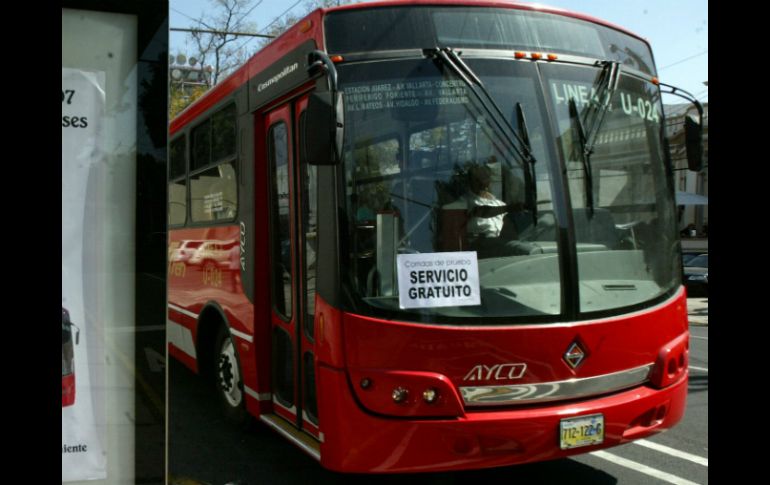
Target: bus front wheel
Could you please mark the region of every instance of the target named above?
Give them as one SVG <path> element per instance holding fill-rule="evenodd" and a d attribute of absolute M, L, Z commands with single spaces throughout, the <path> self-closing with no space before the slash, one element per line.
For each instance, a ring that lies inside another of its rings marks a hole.
<path fill-rule="evenodd" d="M 219 330 L 215 347 L 216 351 L 215 362 L 215 383 L 218 395 L 227 419 L 237 425 L 247 425 L 250 420 L 246 410 L 240 366 L 235 346 L 227 326 L 222 325 Z"/>

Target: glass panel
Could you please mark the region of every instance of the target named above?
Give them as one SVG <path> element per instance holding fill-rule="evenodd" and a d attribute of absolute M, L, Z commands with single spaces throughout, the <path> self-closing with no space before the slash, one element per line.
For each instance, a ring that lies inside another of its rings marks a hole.
<path fill-rule="evenodd" d="M 186 138 L 183 136 L 171 142 L 169 148 L 170 161 L 169 164 L 169 179 L 175 179 L 184 176 L 186 173 Z"/>
<path fill-rule="evenodd" d="M 275 396 L 281 403 L 288 407 L 292 407 L 295 401 L 294 390 L 294 357 L 293 342 L 289 334 L 282 329 L 274 327 L 272 348 L 275 353 L 272 369 L 273 385 Z"/>
<path fill-rule="evenodd" d="M 421 60 L 378 62 L 340 67 L 346 99 L 346 139 L 344 157 L 348 233 L 341 236 L 349 245 L 347 273 L 352 290 L 365 302 L 369 311 L 402 311 L 398 318 L 429 321 L 497 317 L 551 315 L 560 313 L 560 277 L 555 229 L 546 239 L 526 240 L 523 236 L 533 220 L 532 204 L 526 205 L 527 195 L 535 196 L 540 211 L 551 209 L 551 177 L 545 141 L 546 124 L 534 65 L 468 58 L 467 63 L 480 76 L 514 130 L 518 130 L 517 102 L 526 115 L 533 151 L 538 162 L 532 170 L 515 151 L 523 149 L 510 132 L 452 71 L 434 62 Z M 399 307 L 399 291 L 393 264 L 399 254 L 432 254 L 469 251 L 477 255 L 482 305 L 442 306 L 405 311 Z"/>
<path fill-rule="evenodd" d="M 281 122 L 271 128 L 269 136 L 269 149 L 271 176 L 271 211 L 272 227 L 277 228 L 273 233 L 272 250 L 273 272 L 273 299 L 276 310 L 289 319 L 292 314 L 292 286 L 290 196 L 289 181 L 288 133 L 286 124 Z"/>
<path fill-rule="evenodd" d="M 304 277 L 305 285 L 304 289 L 305 295 L 305 320 L 304 325 L 306 335 L 312 339 L 314 335 L 314 328 L 317 258 L 318 240 L 317 181 L 317 168 L 301 161 L 300 169 L 301 173 L 302 226 L 304 231 L 304 257 L 305 273 Z M 304 133 L 305 111 L 300 115 L 300 133 Z"/>
<path fill-rule="evenodd" d="M 210 134 L 211 125 L 210 121 L 206 121 L 206 122 L 194 129 L 192 133 L 192 142 L 191 165 L 190 170 L 193 171 L 203 167 L 211 163 L 211 132 Z"/>
<path fill-rule="evenodd" d="M 355 52 L 431 48 L 437 46 L 450 46 L 456 48 L 503 49 L 578 55 L 601 59 L 615 60 L 625 65 L 654 75 L 651 51 L 644 41 L 605 26 L 567 16 L 516 9 L 501 9 L 481 7 L 410 7 L 391 7 L 331 12 L 326 18 L 326 36 L 329 52 L 342 54 Z"/>
<path fill-rule="evenodd" d="M 546 14 L 517 11 L 505 11 L 482 9 L 473 9 L 459 14 L 455 12 L 434 12 L 433 19 L 440 45 L 461 45 L 469 47 L 488 48 L 531 49 L 542 51 L 570 52 L 578 54 L 589 53 L 595 55 L 603 52 L 598 30 L 595 25 L 569 18 Z"/>
<path fill-rule="evenodd" d="M 309 419 L 312 423 L 318 424 L 318 412 L 316 386 L 314 358 L 312 352 L 305 352 L 303 356 L 303 368 L 304 372 L 303 387 L 303 398 L 304 410 Z"/>
<path fill-rule="evenodd" d="M 232 104 L 212 116 L 212 129 L 213 133 L 212 154 L 213 161 L 217 161 L 234 156 L 236 152 L 236 128 L 235 105 Z"/>
<path fill-rule="evenodd" d="M 190 177 L 192 222 L 209 222 L 234 219 L 237 209 L 237 182 L 233 163 L 224 163 Z"/>
<path fill-rule="evenodd" d="M 63 346 L 63 361 L 69 360 L 72 372 L 62 383 L 62 482 L 100 484 L 161 482 L 164 475 L 164 402 L 165 374 L 150 355 L 163 356 L 166 345 L 165 249 L 167 165 L 167 84 L 168 2 L 64 2 L 62 11 L 62 305 L 76 325 L 69 350 Z"/>
<path fill-rule="evenodd" d="M 595 139 L 592 154 L 585 161 L 581 155 L 585 151 L 581 144 L 576 121 L 570 118 L 569 103 L 573 99 L 585 126 L 586 115 L 596 108 L 605 94 L 595 89 L 601 72 L 597 69 L 556 66 L 548 66 L 544 70 L 559 133 L 558 142 L 565 160 L 577 242 L 581 312 L 587 312 L 612 309 L 644 302 L 668 291 L 679 284 L 679 264 L 673 194 L 665 169 L 662 146 L 662 110 L 658 88 L 652 84 L 623 73 L 605 116 L 598 128 L 585 134 L 588 140 Z M 587 183 L 593 188 L 593 215 L 588 198 Z M 585 165 L 590 165 L 592 176 L 588 181 Z"/>
<path fill-rule="evenodd" d="M 168 225 L 183 225 L 186 220 L 186 208 L 187 210 L 186 199 L 187 194 L 186 187 L 186 181 L 185 179 L 169 182 L 168 198 L 169 196 L 168 219 Z"/>

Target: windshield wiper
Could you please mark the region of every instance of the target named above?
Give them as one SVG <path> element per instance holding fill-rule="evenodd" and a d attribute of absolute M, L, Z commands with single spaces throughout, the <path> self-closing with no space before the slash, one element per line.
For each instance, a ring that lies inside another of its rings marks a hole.
<path fill-rule="evenodd" d="M 585 112 L 584 124 L 587 129 L 586 134 L 586 149 L 589 153 L 593 152 L 594 145 L 604 119 L 611 103 L 611 99 L 618 87 L 620 76 L 620 66 L 618 61 L 602 61 L 598 64 L 603 65 L 599 80 L 597 82 L 596 93 L 596 97 L 599 101 L 598 105 L 592 101 L 589 105 L 589 109 Z"/>
<path fill-rule="evenodd" d="M 579 146 L 577 151 L 583 167 L 584 174 L 586 201 L 589 217 L 594 215 L 594 205 L 592 175 L 590 160 L 591 151 L 589 151 L 584 127 L 577 110 L 575 98 L 573 96 L 569 101 L 569 115 L 576 133 Z"/>
<path fill-rule="evenodd" d="M 536 190 L 534 182 L 534 164 L 536 160 L 530 146 L 525 125 L 522 130 L 521 121 L 523 117 L 523 111 L 519 120 L 521 135 L 517 133 L 474 71 L 463 61 L 452 48 L 444 47 L 426 51 L 443 62 L 468 85 L 479 101 L 484 109 L 491 117 L 499 131 L 510 145 L 511 149 L 519 158 L 524 169 L 526 189 L 530 199 L 531 209 L 536 214 Z M 521 110 L 520 103 L 517 103 L 517 109 Z"/>
<path fill-rule="evenodd" d="M 601 61 L 596 64 L 603 66 L 599 79 L 596 84 L 596 90 L 594 98 L 598 99 L 598 103 L 592 99 L 585 111 L 584 119 L 581 121 L 574 96 L 569 101 L 569 111 L 570 117 L 576 129 L 579 146 L 578 153 L 581 159 L 585 175 L 585 190 L 589 217 L 593 217 L 594 211 L 593 184 L 592 168 L 590 160 L 594 150 L 595 142 L 606 114 L 609 108 L 611 99 L 617 89 L 620 76 L 620 67 L 618 61 Z"/>

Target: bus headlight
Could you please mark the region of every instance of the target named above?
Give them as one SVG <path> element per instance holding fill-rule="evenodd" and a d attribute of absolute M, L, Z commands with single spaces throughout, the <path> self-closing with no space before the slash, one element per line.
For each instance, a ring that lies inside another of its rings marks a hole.
<path fill-rule="evenodd" d="M 677 382 L 687 371 L 689 360 L 689 332 L 686 332 L 665 345 L 660 349 L 653 369 L 650 375 L 650 384 L 657 388 L 664 388 Z"/>
<path fill-rule="evenodd" d="M 428 372 L 369 369 L 358 369 L 349 371 L 354 392 L 360 404 L 369 411 L 385 415 L 404 417 L 456 417 L 463 414 L 461 400 L 459 395 L 447 377 L 441 374 Z"/>

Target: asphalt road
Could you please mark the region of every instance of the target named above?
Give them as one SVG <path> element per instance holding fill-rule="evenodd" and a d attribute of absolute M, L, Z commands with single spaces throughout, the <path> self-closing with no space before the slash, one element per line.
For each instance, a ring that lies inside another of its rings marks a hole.
<path fill-rule="evenodd" d="M 231 483 L 243 485 L 312 483 L 317 484 L 358 483 L 370 485 L 390 483 L 455 484 L 474 482 L 545 484 L 559 483 L 603 485 L 618 484 L 708 484 L 708 299 L 699 299 L 689 304 L 691 318 L 690 377 L 687 409 L 684 419 L 673 429 L 647 439 L 621 446 L 562 460 L 478 471 L 405 475 L 342 475 L 328 471 L 277 434 L 258 422 L 246 430 L 236 429 L 222 419 L 210 386 L 173 359 L 169 364 L 168 467 L 170 485 L 210 484 L 219 485 Z"/>

